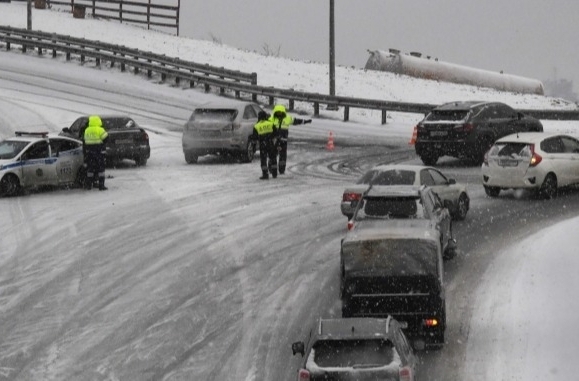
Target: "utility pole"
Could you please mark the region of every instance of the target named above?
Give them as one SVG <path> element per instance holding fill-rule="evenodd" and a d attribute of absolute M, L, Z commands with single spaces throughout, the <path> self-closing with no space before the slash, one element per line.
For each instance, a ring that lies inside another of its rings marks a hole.
<path fill-rule="evenodd" d="M 335 96 L 335 47 L 334 28 L 335 24 L 334 19 L 334 0 L 329 0 L 330 13 L 329 28 L 330 26 L 329 37 L 329 93 L 330 96 Z M 334 105 L 328 105 L 327 110 L 336 110 L 339 108 Z"/>
<path fill-rule="evenodd" d="M 32 6 L 31 1 L 33 0 L 28 0 L 27 3 L 27 30 L 31 30 L 32 28 Z"/>

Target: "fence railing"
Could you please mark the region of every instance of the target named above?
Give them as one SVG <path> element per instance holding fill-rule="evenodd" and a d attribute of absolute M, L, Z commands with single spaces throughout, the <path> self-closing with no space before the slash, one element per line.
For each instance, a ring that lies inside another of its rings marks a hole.
<path fill-rule="evenodd" d="M 130 1 L 124 0 L 35 0 L 35 3 L 40 2 L 49 6 L 55 5 L 68 6 L 74 14 L 89 12 L 94 18 L 111 19 L 129 23 L 146 24 L 149 30 L 152 26 L 156 26 L 175 29 L 178 36 L 179 34 L 180 0 L 172 0 L 174 5 L 160 4 L 158 0 L 134 0 Z M 12 0 L 15 1 L 28 1 L 26 0 Z"/>
<path fill-rule="evenodd" d="M 387 112 L 400 112 L 425 114 L 438 105 L 421 103 L 399 102 L 311 93 L 257 85 L 257 73 L 247 73 L 195 63 L 122 46 L 72 37 L 9 27 L 0 26 L 0 42 L 4 42 L 8 51 L 15 45 L 20 46 L 23 52 L 36 49 L 39 55 L 51 50 L 53 58 L 57 58 L 57 51 L 65 54 L 66 60 L 70 60 L 72 55 L 78 56 L 82 64 L 88 56 L 93 59 L 97 67 L 103 62 L 110 62 L 111 66 L 118 65 L 123 72 L 128 67 L 132 67 L 135 74 L 142 70 L 147 72 L 148 78 L 154 73 L 160 74 L 162 82 L 171 77 L 178 85 L 182 80 L 189 81 L 190 88 L 201 84 L 207 93 L 213 88 L 219 89 L 219 93 L 223 95 L 228 91 L 233 93 L 237 99 L 250 94 L 252 101 L 258 101 L 258 96 L 267 98 L 267 102 L 271 107 L 279 99 L 287 100 L 289 104 L 288 109 L 293 111 L 295 102 L 305 102 L 313 105 L 314 116 L 319 116 L 321 104 L 332 108 L 343 107 L 343 121 L 349 121 L 350 108 L 357 108 L 381 111 L 381 123 L 386 124 Z M 579 110 L 518 110 L 525 113 L 545 119 L 566 120 L 579 120 Z"/>

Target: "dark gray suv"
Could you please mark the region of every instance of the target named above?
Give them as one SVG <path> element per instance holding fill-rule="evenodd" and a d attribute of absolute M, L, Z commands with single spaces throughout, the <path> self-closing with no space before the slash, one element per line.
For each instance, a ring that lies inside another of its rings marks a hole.
<path fill-rule="evenodd" d="M 445 155 L 472 160 L 477 164 L 482 164 L 484 155 L 496 140 L 504 136 L 519 132 L 543 132 L 543 126 L 538 119 L 520 113 L 504 103 L 496 102 L 466 101 L 447 103 L 433 109 L 416 127 L 415 151 L 425 165 L 435 165 L 439 158 Z"/>

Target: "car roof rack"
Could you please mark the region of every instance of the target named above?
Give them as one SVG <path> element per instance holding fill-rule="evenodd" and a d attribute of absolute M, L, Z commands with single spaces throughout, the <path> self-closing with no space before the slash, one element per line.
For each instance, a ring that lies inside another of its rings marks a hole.
<path fill-rule="evenodd" d="M 31 132 L 21 131 L 17 131 L 16 130 L 15 135 L 19 137 L 22 136 L 39 136 L 45 138 L 48 136 L 49 132 Z"/>

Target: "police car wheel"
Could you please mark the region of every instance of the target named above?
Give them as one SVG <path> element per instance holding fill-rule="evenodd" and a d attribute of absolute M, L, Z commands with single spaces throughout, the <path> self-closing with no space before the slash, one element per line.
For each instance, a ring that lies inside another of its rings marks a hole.
<path fill-rule="evenodd" d="M 18 179 L 14 174 L 9 174 L 4 176 L 0 182 L 0 195 L 7 196 L 12 196 L 17 195 L 20 191 L 20 184 Z"/>

